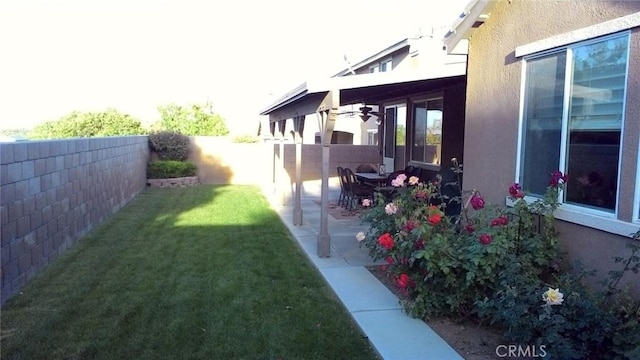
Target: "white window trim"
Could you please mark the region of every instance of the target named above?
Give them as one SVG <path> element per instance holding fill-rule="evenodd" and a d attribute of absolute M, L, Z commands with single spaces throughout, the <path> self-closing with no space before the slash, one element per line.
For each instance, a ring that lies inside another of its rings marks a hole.
<path fill-rule="evenodd" d="M 613 213 L 608 213 L 595 210 L 591 213 L 585 212 L 585 209 L 581 208 L 577 211 L 577 207 L 569 204 L 561 204 L 554 214 L 556 219 L 572 223 L 617 235 L 628 237 L 638 231 L 638 224 L 622 221 L 615 218 Z M 505 205 L 511 207 L 515 205 L 514 201 L 507 196 L 505 199 Z M 526 202 L 533 201 L 534 197 L 525 197 Z"/>
<path fill-rule="evenodd" d="M 596 24 L 583 28 L 561 34 L 520 46 L 515 49 L 515 56 L 520 57 L 545 51 L 554 48 L 565 46 L 573 43 L 580 42 L 621 31 L 630 29 L 636 27 L 640 27 L 640 12 L 631 14 L 608 21 Z"/>
<path fill-rule="evenodd" d="M 640 221 L 638 217 L 638 210 L 640 210 L 640 190 L 638 182 L 640 174 L 640 163 L 636 165 L 637 171 L 632 222 L 618 220 L 618 212 L 620 205 L 620 175 L 618 180 L 616 198 L 616 209 L 613 213 L 565 203 L 561 204 L 554 214 L 554 218 L 614 234 L 628 237 L 637 232 Z M 516 165 L 515 182 L 519 182 L 519 178 L 521 163 L 522 139 L 524 120 L 524 96 L 526 80 L 526 66 L 522 66 L 520 93 L 520 105 Z M 557 47 L 561 49 L 553 49 L 549 47 L 541 47 L 536 51 L 540 53 L 526 57 L 525 60 L 533 59 L 558 51 L 567 51 L 567 66 L 569 66 L 571 53 L 569 45 L 579 42 L 589 44 L 589 40 L 598 41 L 603 39 L 586 38 L 579 40 L 569 41 L 552 47 Z M 627 30 L 631 27 L 616 28 L 609 32 L 596 34 L 595 37 L 613 34 L 622 30 Z M 632 27 L 640 26 L 640 13 L 636 13 L 625 23 L 629 24 L 632 20 L 638 23 Z M 506 206 L 513 206 L 514 202 L 508 196 L 505 201 Z M 622 152 L 618 160 L 618 169 L 622 169 Z M 563 116 L 563 139 L 565 135 L 566 116 Z M 624 134 L 626 119 L 624 117 L 621 128 L 621 134 Z M 564 143 L 561 147 L 561 161 L 566 151 Z M 627 55 L 627 80 L 630 57 L 630 50 Z M 629 16 L 600 24 L 609 24 L 629 17 Z M 526 199 L 529 203 L 537 198 L 527 196 Z M 626 110 L 626 101 L 623 107 L 623 115 Z M 545 42 L 553 37 L 532 44 Z M 630 33 L 627 33 L 628 38 L 630 42 Z M 565 112 L 567 104 L 563 104 Z M 624 97 L 626 99 L 627 86 Z M 640 143 L 638 150 L 640 155 Z M 562 37 L 567 34 L 557 36 Z M 623 145 L 621 141 L 621 151 Z M 640 157 L 636 160 L 640 161 Z"/>

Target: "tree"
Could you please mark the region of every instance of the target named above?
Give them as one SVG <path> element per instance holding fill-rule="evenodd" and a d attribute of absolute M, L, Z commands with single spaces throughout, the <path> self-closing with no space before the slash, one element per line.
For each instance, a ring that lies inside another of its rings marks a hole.
<path fill-rule="evenodd" d="M 127 114 L 121 113 L 114 109 L 107 109 L 106 111 L 100 112 L 82 112 L 74 111 L 69 114 L 64 116 L 57 120 L 46 122 L 35 127 L 30 135 L 32 138 L 39 139 L 85 137 L 116 136 L 145 134 L 146 130 L 142 126 L 140 121 Z"/>
<path fill-rule="evenodd" d="M 203 135 L 218 136 L 227 135 L 229 131 L 222 116 L 213 112 L 211 102 L 201 104 L 192 104 L 184 106 L 171 103 L 164 106 L 158 106 L 158 110 L 162 118 L 153 125 L 153 131 L 159 131 L 164 130 L 178 132 L 188 136 L 197 135 Z"/>

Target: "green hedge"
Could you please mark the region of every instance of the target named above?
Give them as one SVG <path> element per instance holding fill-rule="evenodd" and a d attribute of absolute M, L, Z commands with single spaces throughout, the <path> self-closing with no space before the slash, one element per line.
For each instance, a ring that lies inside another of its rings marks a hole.
<path fill-rule="evenodd" d="M 147 179 L 155 179 L 178 178 L 182 177 L 195 176 L 197 168 L 193 163 L 181 161 L 165 160 L 149 161 L 147 168 Z"/>
<path fill-rule="evenodd" d="M 168 131 L 161 131 L 159 132 L 153 132 L 149 134 L 149 141 L 150 149 L 156 152 L 161 160 L 166 160 L 185 161 L 188 157 L 188 151 L 189 137 L 178 132 Z"/>

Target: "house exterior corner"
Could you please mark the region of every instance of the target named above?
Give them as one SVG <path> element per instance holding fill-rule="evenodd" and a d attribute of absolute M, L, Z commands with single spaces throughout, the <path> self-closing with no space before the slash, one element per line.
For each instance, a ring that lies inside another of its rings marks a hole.
<path fill-rule="evenodd" d="M 630 240 L 629 235 L 640 228 L 640 180 L 638 165 L 640 102 L 636 101 L 640 96 L 640 47 L 639 2 L 619 1 L 539 1 L 513 0 L 495 2 L 488 19 L 469 35 L 464 152 L 464 176 L 466 189 L 477 189 L 492 203 L 504 205 L 508 187 L 515 182 L 521 183 L 525 191 L 532 190 L 537 180 L 549 175 L 546 158 L 557 163 L 556 169 L 567 173 L 569 178 L 562 206 L 557 215 L 561 242 L 570 263 L 578 259 L 603 277 L 615 267 L 611 257 L 627 255 L 626 245 Z M 603 187 L 601 199 L 588 195 L 592 176 Z M 635 292 L 640 298 L 640 277 L 629 274 L 627 283 L 636 286 Z M 551 74 L 547 79 L 538 74 L 543 70 Z M 557 126 L 557 131 L 547 131 L 546 126 Z M 581 72 L 588 65 L 594 69 Z M 600 63 L 607 65 L 597 70 Z"/>

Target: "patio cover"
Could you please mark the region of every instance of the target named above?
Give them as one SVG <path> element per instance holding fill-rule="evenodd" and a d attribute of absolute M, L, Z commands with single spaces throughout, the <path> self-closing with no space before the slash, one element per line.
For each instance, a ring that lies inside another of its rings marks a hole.
<path fill-rule="evenodd" d="M 318 237 L 318 257 L 328 257 L 330 253 L 330 238 L 328 234 L 328 190 L 330 142 L 334 124 L 339 111 L 339 106 L 362 103 L 367 104 L 381 104 L 387 100 L 403 98 L 442 86 L 451 78 L 466 75 L 466 61 L 433 66 L 422 72 L 396 71 L 318 79 L 307 81 L 285 94 L 261 111 L 259 115 L 268 115 L 272 135 L 274 135 L 276 122 L 283 139 L 286 119 L 293 119 L 296 148 L 296 183 L 294 201 L 293 221 L 295 225 L 302 225 L 301 194 L 301 153 L 302 135 L 306 115 L 317 114 L 322 146 L 321 213 L 320 233 Z M 281 155 L 283 149 L 281 141 Z"/>

